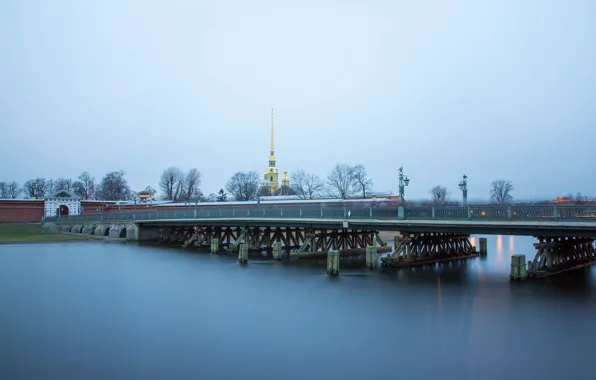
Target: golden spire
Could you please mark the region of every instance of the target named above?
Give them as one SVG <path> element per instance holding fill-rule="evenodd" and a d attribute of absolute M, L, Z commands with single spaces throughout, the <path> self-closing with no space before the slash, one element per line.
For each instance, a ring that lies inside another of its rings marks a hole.
<path fill-rule="evenodd" d="M 270 155 L 273 156 L 274 156 L 274 134 L 273 115 L 273 107 L 271 110 L 271 124 L 270 149 Z"/>

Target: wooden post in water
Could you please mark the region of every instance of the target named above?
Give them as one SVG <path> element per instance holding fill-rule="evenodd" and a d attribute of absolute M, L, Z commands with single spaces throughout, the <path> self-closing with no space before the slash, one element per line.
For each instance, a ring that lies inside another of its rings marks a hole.
<path fill-rule="evenodd" d="M 480 238 L 479 241 L 479 246 L 480 244 L 479 251 L 480 256 L 487 256 L 487 238 Z"/>
<path fill-rule="evenodd" d="M 217 238 L 212 238 L 211 241 L 211 253 L 217 253 L 219 250 L 219 239 Z"/>
<path fill-rule="evenodd" d="M 248 244 L 246 243 L 242 243 L 241 245 L 240 243 L 239 249 L 238 262 L 241 264 L 245 264 L 247 263 L 248 255 Z"/>
<path fill-rule="evenodd" d="M 327 274 L 330 275 L 334 276 L 339 274 L 339 270 L 340 254 L 339 250 L 329 250 L 327 256 Z"/>
<path fill-rule="evenodd" d="M 525 255 L 521 254 L 515 254 L 511 256 L 511 267 L 510 278 L 515 280 L 520 279 L 526 279 L 526 259 Z"/>
<path fill-rule="evenodd" d="M 368 245 L 366 249 L 366 267 L 370 269 L 377 269 L 377 246 L 375 245 Z"/>
<path fill-rule="evenodd" d="M 282 246 L 281 242 L 274 242 L 273 245 L 272 250 L 273 248 L 273 259 L 276 260 L 281 260 L 282 258 Z"/>

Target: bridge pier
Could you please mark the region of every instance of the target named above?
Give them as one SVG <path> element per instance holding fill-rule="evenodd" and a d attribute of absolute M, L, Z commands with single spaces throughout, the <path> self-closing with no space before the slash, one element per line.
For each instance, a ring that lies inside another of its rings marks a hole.
<path fill-rule="evenodd" d="M 454 260 L 475 257 L 478 255 L 474 247 L 469 240 L 470 236 L 466 234 L 452 233 L 402 233 L 397 245 L 392 253 L 386 256 L 381 258 L 381 267 L 400 267 L 417 265 L 448 260 Z"/>
<path fill-rule="evenodd" d="M 327 274 L 333 276 L 335 276 L 339 274 L 340 255 L 340 251 L 335 249 L 333 250 L 329 250 L 327 254 Z"/>
<path fill-rule="evenodd" d="M 281 242 L 276 242 L 274 243 L 273 244 L 273 259 L 276 260 L 281 260 L 283 255 L 282 252 L 282 246 Z"/>
<path fill-rule="evenodd" d="M 540 236 L 534 246 L 536 249 L 536 254 L 533 260 L 528 262 L 527 276 L 531 278 L 540 278 L 570 270 L 586 267 L 596 263 L 596 251 L 594 247 L 594 238 L 576 237 L 548 237 Z"/>
<path fill-rule="evenodd" d="M 248 258 L 248 254 L 249 244 L 243 243 L 241 245 L 240 243 L 239 249 L 238 262 L 241 264 L 247 264 Z"/>

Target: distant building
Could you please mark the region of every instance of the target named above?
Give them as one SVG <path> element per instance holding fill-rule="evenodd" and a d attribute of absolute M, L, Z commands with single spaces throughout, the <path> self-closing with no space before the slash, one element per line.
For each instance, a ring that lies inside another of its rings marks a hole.
<path fill-rule="evenodd" d="M 137 193 L 137 194 L 139 201 L 144 203 L 151 202 L 153 201 L 152 197 L 154 196 L 149 192 L 144 190 Z"/>
<path fill-rule="evenodd" d="M 269 164 L 267 169 L 264 174 L 261 186 L 261 194 L 265 195 L 277 195 L 278 193 L 287 194 L 290 187 L 290 181 L 285 168 L 284 171 L 284 175 L 282 179 L 281 190 L 279 186 L 279 174 L 278 169 L 276 166 L 276 162 L 274 148 L 274 134 L 273 109 L 271 111 L 270 152 Z"/>
<path fill-rule="evenodd" d="M 44 201 L 44 216 L 47 217 L 65 216 L 72 215 L 81 215 L 81 198 L 65 190 L 60 190 L 54 194 L 45 198 Z"/>

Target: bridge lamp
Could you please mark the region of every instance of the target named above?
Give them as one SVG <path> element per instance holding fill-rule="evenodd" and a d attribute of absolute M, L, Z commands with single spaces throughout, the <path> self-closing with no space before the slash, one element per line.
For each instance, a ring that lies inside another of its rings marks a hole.
<path fill-rule="evenodd" d="M 406 176 L 403 173 L 403 167 L 400 167 L 398 171 L 399 173 L 399 195 L 402 200 L 403 200 L 405 189 L 405 187 L 409 185 L 410 179 Z"/>
<path fill-rule="evenodd" d="M 463 198 L 463 205 L 466 206 L 467 206 L 467 177 L 464 173 L 462 181 L 459 183 L 459 187 L 462 192 Z"/>

